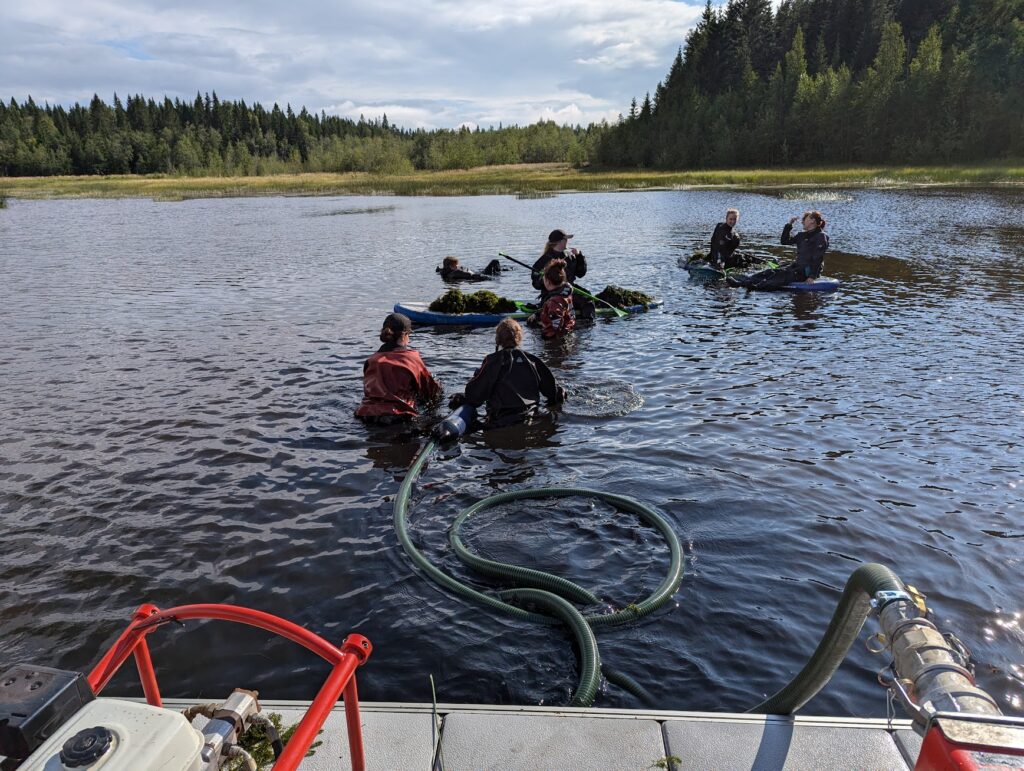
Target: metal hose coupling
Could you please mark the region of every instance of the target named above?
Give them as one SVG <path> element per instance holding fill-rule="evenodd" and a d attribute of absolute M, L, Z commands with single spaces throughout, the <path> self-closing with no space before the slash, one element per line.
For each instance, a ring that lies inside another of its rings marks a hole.
<path fill-rule="evenodd" d="M 892 663 L 880 673 L 879 680 L 892 690 L 908 714 L 923 728 L 936 713 L 949 712 L 991 716 L 1003 714 L 994 699 L 976 685 L 967 654 L 955 639 L 942 634 L 931 620 L 925 617 L 926 610 L 907 591 L 878 591 L 872 601 L 878 616 L 881 631 L 872 638 L 879 644 L 868 649 L 879 654 L 887 650 L 892 656 Z"/>

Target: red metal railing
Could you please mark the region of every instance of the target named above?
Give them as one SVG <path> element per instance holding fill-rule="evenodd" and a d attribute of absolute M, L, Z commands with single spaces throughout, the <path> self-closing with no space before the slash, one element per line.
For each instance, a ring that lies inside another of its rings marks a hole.
<path fill-rule="evenodd" d="M 147 635 L 162 624 L 195 619 L 215 619 L 254 626 L 281 636 L 306 648 L 332 664 L 332 670 L 274 766 L 274 771 L 294 771 L 305 756 L 336 702 L 343 694 L 352 767 L 354 771 L 365 771 L 365 757 L 360 718 L 355 670 L 366 661 L 373 649 L 369 640 L 357 634 L 350 634 L 339 649 L 319 636 L 293 623 L 270 614 L 238 606 L 221 604 L 200 604 L 181 606 L 162 611 L 152 604 L 144 604 L 137 609 L 130 624 L 89 674 L 88 681 L 94 693 L 99 694 L 129 657 L 133 654 L 147 702 L 158 707 L 162 706 L 157 680 L 146 639 Z"/>

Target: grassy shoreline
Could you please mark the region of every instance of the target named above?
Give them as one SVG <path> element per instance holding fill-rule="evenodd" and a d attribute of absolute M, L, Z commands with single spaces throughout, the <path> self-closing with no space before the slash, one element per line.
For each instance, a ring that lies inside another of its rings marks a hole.
<path fill-rule="evenodd" d="M 1024 163 L 991 166 L 875 167 L 803 169 L 708 170 L 690 171 L 620 170 L 577 170 L 565 164 L 540 164 L 485 167 L 461 171 L 423 171 L 397 175 L 377 175 L 366 173 L 311 173 L 250 177 L 187 177 L 159 175 L 138 176 L 0 177 L 0 193 L 12 199 L 71 198 L 124 198 L 145 197 L 157 200 L 176 201 L 199 198 L 266 196 L 407 195 L 443 196 L 513 194 L 527 196 L 571 192 L 594 192 L 704 188 L 776 188 L 795 187 L 838 188 L 891 188 L 937 186 L 962 187 L 1024 186 Z"/>

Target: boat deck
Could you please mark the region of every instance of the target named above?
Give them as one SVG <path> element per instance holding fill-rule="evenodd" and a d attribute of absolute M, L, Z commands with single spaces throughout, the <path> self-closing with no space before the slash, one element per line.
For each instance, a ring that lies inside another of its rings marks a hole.
<path fill-rule="evenodd" d="M 441 721 L 438 750 L 434 748 L 431 704 L 363 703 L 361 708 L 368 769 L 431 769 L 453 771 L 492 769 L 534 771 L 541 769 L 624 769 L 747 770 L 912 769 L 922 741 L 906 720 L 885 720 L 797 716 L 793 719 L 774 716 L 720 713 L 528 707 L 446 704 L 436 707 Z M 325 725 L 320 745 L 301 767 L 307 771 L 350 769 L 343 708 L 339 703 Z M 264 712 L 280 712 L 286 727 L 298 722 L 306 705 L 303 701 L 263 702 Z M 184 707 L 191 702 L 175 702 L 165 706 Z"/>

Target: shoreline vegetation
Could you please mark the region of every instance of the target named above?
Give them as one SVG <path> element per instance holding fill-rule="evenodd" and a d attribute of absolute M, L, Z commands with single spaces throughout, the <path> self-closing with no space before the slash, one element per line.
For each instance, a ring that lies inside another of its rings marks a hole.
<path fill-rule="evenodd" d="M 874 167 L 834 168 L 664 171 L 645 169 L 579 169 L 560 163 L 489 166 L 449 171 L 414 171 L 396 174 L 375 174 L 363 172 L 282 174 L 263 176 L 194 177 L 163 175 L 0 177 L 0 198 L 17 199 L 79 198 L 150 198 L 157 201 L 179 201 L 204 198 L 275 196 L 438 196 L 515 195 L 526 198 L 574 192 L 603 192 L 721 188 L 751 189 L 800 188 L 836 189 L 847 188 L 875 189 L 929 187 L 1024 187 L 1024 162 L 1012 164 L 966 166 Z"/>

